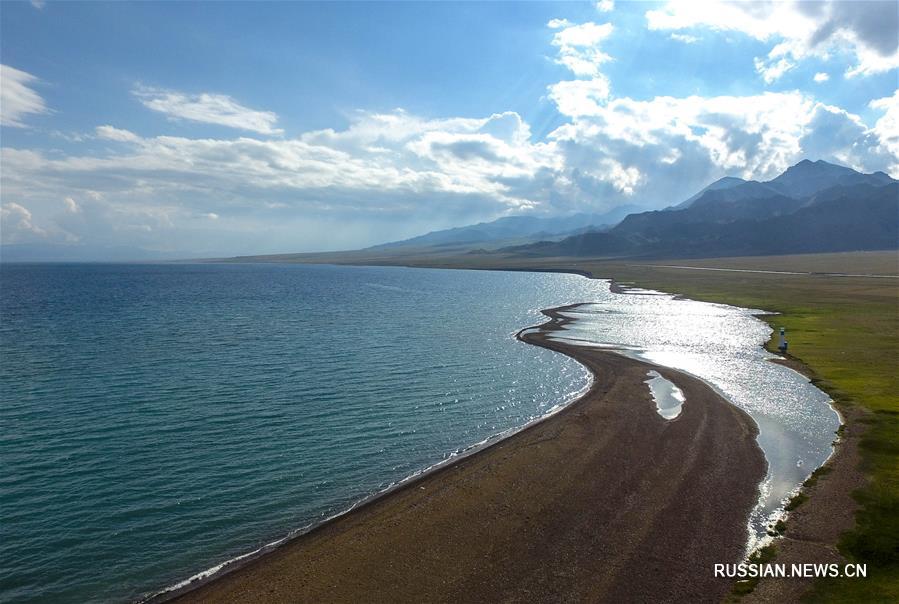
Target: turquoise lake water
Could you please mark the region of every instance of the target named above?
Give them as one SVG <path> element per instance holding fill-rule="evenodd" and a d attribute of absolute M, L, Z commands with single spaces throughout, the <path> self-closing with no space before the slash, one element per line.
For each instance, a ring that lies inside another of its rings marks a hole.
<path fill-rule="evenodd" d="M 521 426 L 571 400 L 590 383 L 586 370 L 567 357 L 515 341 L 516 330 L 544 322 L 539 309 L 577 302 L 592 302 L 572 313 L 577 319 L 565 336 L 589 345 L 624 347 L 624 352 L 697 373 L 754 415 L 762 430 L 759 440 L 772 463 L 754 526 L 829 453 L 835 419 L 825 396 L 796 375 L 768 362 L 759 347 L 769 328 L 742 309 L 655 296 L 623 296 L 609 292 L 607 282 L 560 274 L 287 265 L 3 265 L 0 269 L 0 462 L 0 600 L 22 602 L 107 602 L 142 598 L 347 509 L 354 503 L 463 450 Z M 709 339 L 694 332 L 698 325 L 725 331 L 714 338 L 721 363 L 710 360 Z"/>
<path fill-rule="evenodd" d="M 538 309 L 594 296 L 605 284 L 570 275 L 285 265 L 3 265 L 0 274 L 0 396 L 2 411 L 0 498 L 0 600 L 22 602 L 120 601 L 143 596 L 349 507 L 354 502 L 480 441 L 538 417 L 584 388 L 590 380 L 583 367 L 563 356 L 518 342 L 512 336 L 519 328 L 543 321 Z"/>

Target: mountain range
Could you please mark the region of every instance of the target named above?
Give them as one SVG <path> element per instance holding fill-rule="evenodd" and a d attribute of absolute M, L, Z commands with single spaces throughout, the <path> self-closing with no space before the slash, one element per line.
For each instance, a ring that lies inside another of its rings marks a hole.
<path fill-rule="evenodd" d="M 561 239 L 501 248 L 499 252 L 517 255 L 542 256 L 687 257 L 776 254 L 895 249 L 899 246 L 899 182 L 882 172 L 863 174 L 850 168 L 821 161 L 803 160 L 772 180 L 761 182 L 729 177 L 716 181 L 687 200 L 663 210 L 630 214 L 614 227 L 600 232 L 586 232 Z"/>
<path fill-rule="evenodd" d="M 623 205 L 605 213 L 579 213 L 566 216 L 544 217 L 523 215 L 504 217 L 493 221 L 432 232 L 405 240 L 378 245 L 367 249 L 373 251 L 427 249 L 444 252 L 477 246 L 494 248 L 524 241 L 556 240 L 592 231 L 600 231 L 613 227 L 629 214 L 640 208 L 634 205 Z"/>

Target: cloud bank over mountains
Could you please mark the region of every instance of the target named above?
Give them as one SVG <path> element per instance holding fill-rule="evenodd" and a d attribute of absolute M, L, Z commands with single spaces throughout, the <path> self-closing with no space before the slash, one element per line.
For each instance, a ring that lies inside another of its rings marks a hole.
<path fill-rule="evenodd" d="M 150 247 L 184 249 L 197 242 L 224 241 L 238 251 L 293 251 L 361 246 L 443 225 L 524 212 L 602 211 L 627 202 L 661 207 L 687 197 L 704 184 L 725 175 L 764 180 L 806 157 L 838 162 L 865 172 L 883 170 L 899 178 L 899 92 L 869 101 L 870 120 L 818 100 L 810 91 L 764 89 L 808 57 L 846 59 L 846 77 L 861 78 L 897 67 L 895 3 L 874 3 L 869 11 L 851 10 L 851 3 L 770 4 L 673 2 L 644 14 L 649 35 L 671 36 L 689 45 L 708 35 L 745 35 L 769 44 L 769 53 L 754 60 L 760 90 L 748 95 L 633 98 L 615 95 L 615 84 L 602 70 L 614 60 L 605 47 L 615 34 L 613 2 L 600 2 L 595 20 L 578 23 L 553 18 L 550 58 L 570 72 L 570 77 L 548 85 L 545 97 L 561 117 L 561 124 L 539 140 L 519 114 L 510 111 L 479 117 L 423 117 L 398 109 L 388 112 L 355 111 L 345 128 L 286 133 L 275 112 L 249 108 L 230 96 L 215 92 L 192 93 L 135 84 L 131 92 L 135 101 L 173 121 L 209 124 L 235 130 L 234 137 L 198 138 L 137 133 L 120 123 L 101 123 L 81 137 L 90 143 L 82 152 L 2 147 L 2 243 L 49 242 L 133 243 Z M 40 77 L 3 65 L 2 125 L 26 129 L 30 118 L 50 111 L 35 86 Z M 815 86 L 824 86 L 828 78 L 815 76 Z"/>

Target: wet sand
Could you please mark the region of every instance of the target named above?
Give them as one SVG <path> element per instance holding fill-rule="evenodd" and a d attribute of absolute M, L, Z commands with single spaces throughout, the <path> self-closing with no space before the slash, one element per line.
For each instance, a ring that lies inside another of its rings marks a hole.
<path fill-rule="evenodd" d="M 561 352 L 578 360 L 593 373 L 594 383 L 585 395 L 558 413 L 502 441 L 434 471 L 309 532 L 235 570 L 178 597 L 178 602 L 540 602 L 557 601 L 626 602 L 719 602 L 731 590 L 731 580 L 713 578 L 713 564 L 740 562 L 747 538 L 747 520 L 766 468 L 753 421 L 699 380 L 677 371 L 629 359 L 614 353 L 552 342 L 545 337 L 564 320 L 553 311 L 545 312 L 552 320 L 541 329 L 520 334 L 521 340 Z M 657 412 L 644 379 L 651 368 L 676 384 L 687 397 L 680 416 L 665 421 Z"/>

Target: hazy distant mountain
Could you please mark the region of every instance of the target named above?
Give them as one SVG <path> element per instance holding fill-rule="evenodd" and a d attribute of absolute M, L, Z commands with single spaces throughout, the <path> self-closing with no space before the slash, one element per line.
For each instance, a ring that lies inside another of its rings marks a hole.
<path fill-rule="evenodd" d="M 602 214 L 592 214 L 582 213 L 558 217 L 511 216 L 484 223 L 432 232 L 406 240 L 377 245 L 367 249 L 382 250 L 401 248 L 416 248 L 453 247 L 499 243 L 506 241 L 537 240 L 563 237 L 613 226 L 638 208 L 633 205 L 624 205 Z"/>
<path fill-rule="evenodd" d="M 881 172 L 863 174 L 842 166 L 805 160 L 771 181 L 764 182 L 729 180 L 721 186 L 710 185 L 686 202 L 665 210 L 631 214 L 615 227 L 605 232 L 587 233 L 557 241 L 518 246 L 502 250 L 528 255 L 668 256 L 743 255 L 855 250 L 894 249 L 899 247 L 899 182 Z"/>
<path fill-rule="evenodd" d="M 619 234 L 655 234 L 658 230 L 686 224 L 699 223 L 725 223 L 740 219 L 747 219 L 779 215 L 793 212 L 806 202 L 779 194 L 762 183 L 751 181 L 742 183 L 730 188 L 718 190 L 707 190 L 687 207 L 681 210 L 668 209 L 628 215 L 616 228 L 615 232 Z"/>
<path fill-rule="evenodd" d="M 738 201 L 744 199 L 759 199 L 768 197 L 775 193 L 798 199 L 805 198 L 818 192 L 839 185 L 847 186 L 855 184 L 888 184 L 894 180 L 882 171 L 869 174 L 862 174 L 850 168 L 829 163 L 822 160 L 815 161 L 803 160 L 769 182 L 748 181 L 735 177 L 724 177 L 714 182 L 686 200 L 666 210 L 680 210 L 690 208 L 697 202 Z M 712 191 L 717 193 L 705 195 Z"/>
<path fill-rule="evenodd" d="M 845 186 L 864 184 L 884 185 L 895 181 L 884 172 L 876 172 L 872 174 L 863 174 L 850 168 L 828 163 L 821 160 L 814 162 L 807 160 L 803 160 L 766 184 L 771 188 L 785 195 L 798 198 L 813 195 L 818 192 L 838 185 Z"/>
<path fill-rule="evenodd" d="M 735 177 L 723 177 L 698 192 L 686 200 L 667 209 L 672 210 L 684 209 L 689 207 L 707 191 L 714 191 L 728 189 L 747 182 L 743 179 Z"/>

